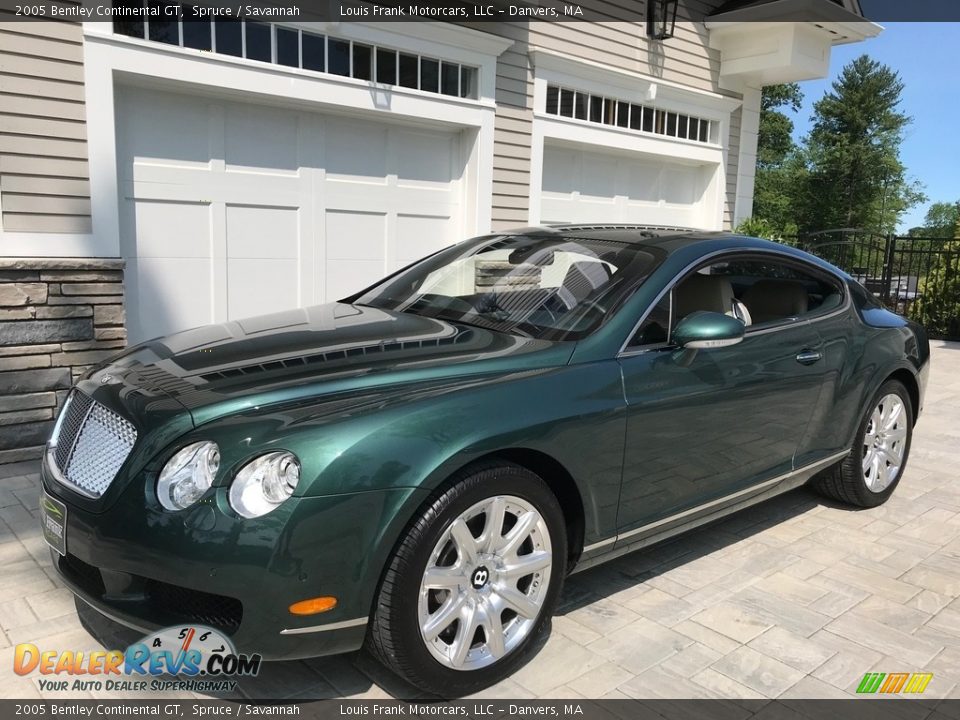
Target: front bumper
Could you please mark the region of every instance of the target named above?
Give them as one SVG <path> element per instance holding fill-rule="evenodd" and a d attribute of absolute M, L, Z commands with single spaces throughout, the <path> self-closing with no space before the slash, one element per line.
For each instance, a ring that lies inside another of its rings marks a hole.
<path fill-rule="evenodd" d="M 155 509 L 147 496 L 150 480 L 132 478 L 116 502 L 100 513 L 78 507 L 71 491 L 57 482 L 44 460 L 42 478 L 44 490 L 67 504 L 66 556 L 54 555 L 54 564 L 66 585 L 87 604 L 116 621 L 144 632 L 186 623 L 209 625 L 229 634 L 239 652 L 258 653 L 267 659 L 289 659 L 348 652 L 360 648 L 382 568 L 402 526 L 400 509 L 423 491 L 399 489 L 310 498 L 292 498 L 266 516 L 252 520 L 237 518 L 226 507 L 226 488 L 219 488 L 192 508 L 175 513 Z M 286 610 L 292 602 L 321 595 L 333 595 L 339 599 L 335 609 L 315 616 L 294 616 Z"/>

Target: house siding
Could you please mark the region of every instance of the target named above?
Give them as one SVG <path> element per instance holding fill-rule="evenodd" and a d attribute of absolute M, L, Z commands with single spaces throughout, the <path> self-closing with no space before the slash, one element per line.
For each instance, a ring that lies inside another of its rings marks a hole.
<path fill-rule="evenodd" d="M 497 66 L 496 111 L 494 151 L 493 225 L 495 230 L 526 224 L 529 217 L 530 160 L 533 124 L 533 73 L 529 53 L 532 48 L 560 52 L 568 56 L 654 77 L 700 90 L 721 93 L 740 100 L 740 95 L 719 89 L 720 53 L 708 47 L 708 32 L 702 23 L 695 23 L 680 17 L 677 23 L 675 37 L 661 43 L 650 43 L 646 37 L 644 23 L 627 22 L 596 23 L 572 22 L 503 23 L 496 27 L 496 34 L 514 40 L 515 44 L 500 56 Z M 740 127 L 738 118 L 731 121 L 730 135 L 724 142 L 737 145 L 730 149 L 724 207 L 724 226 L 730 228 L 734 212 Z M 706 13 L 720 3 L 700 2 L 693 9 Z M 489 31 L 491 26 L 478 24 L 477 29 Z M 611 14 L 623 11 L 610 4 Z"/>
<path fill-rule="evenodd" d="M 82 29 L 78 23 L 46 21 L 42 22 L 6 22 L 0 25 L 0 205 L 2 209 L 2 229 L 6 232 L 64 233 L 91 233 L 91 218 L 83 60 Z"/>

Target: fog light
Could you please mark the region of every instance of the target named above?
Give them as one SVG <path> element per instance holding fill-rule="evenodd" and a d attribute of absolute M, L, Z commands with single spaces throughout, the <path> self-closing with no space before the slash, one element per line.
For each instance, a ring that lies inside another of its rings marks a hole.
<path fill-rule="evenodd" d="M 296 615 L 313 615 L 329 611 L 336 607 L 337 603 L 337 598 L 330 596 L 322 596 L 297 602 L 289 606 L 289 613 Z"/>

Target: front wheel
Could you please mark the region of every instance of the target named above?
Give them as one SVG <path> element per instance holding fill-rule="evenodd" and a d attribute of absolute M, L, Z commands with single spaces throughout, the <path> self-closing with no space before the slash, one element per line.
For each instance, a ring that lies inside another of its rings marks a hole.
<path fill-rule="evenodd" d="M 385 573 L 366 644 L 386 666 L 422 690 L 446 697 L 467 695 L 500 681 L 522 665 L 536 648 L 538 639 L 546 634 L 564 576 L 567 547 L 564 517 L 556 498 L 541 478 L 525 469 L 506 462 L 466 470 L 424 510 L 401 541 Z"/>
<path fill-rule="evenodd" d="M 866 508 L 878 506 L 890 497 L 902 477 L 908 457 L 912 438 L 913 410 L 909 394 L 903 384 L 895 380 L 889 380 L 881 386 L 868 407 L 858 429 L 858 433 L 848 457 L 816 478 L 814 485 L 822 494 L 845 503 Z"/>

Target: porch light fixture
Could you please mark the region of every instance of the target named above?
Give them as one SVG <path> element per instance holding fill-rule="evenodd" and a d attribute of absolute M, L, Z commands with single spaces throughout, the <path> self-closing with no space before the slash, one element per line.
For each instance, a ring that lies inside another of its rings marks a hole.
<path fill-rule="evenodd" d="M 665 40 L 674 36 L 679 0 L 647 0 L 647 36 L 657 40 Z"/>

